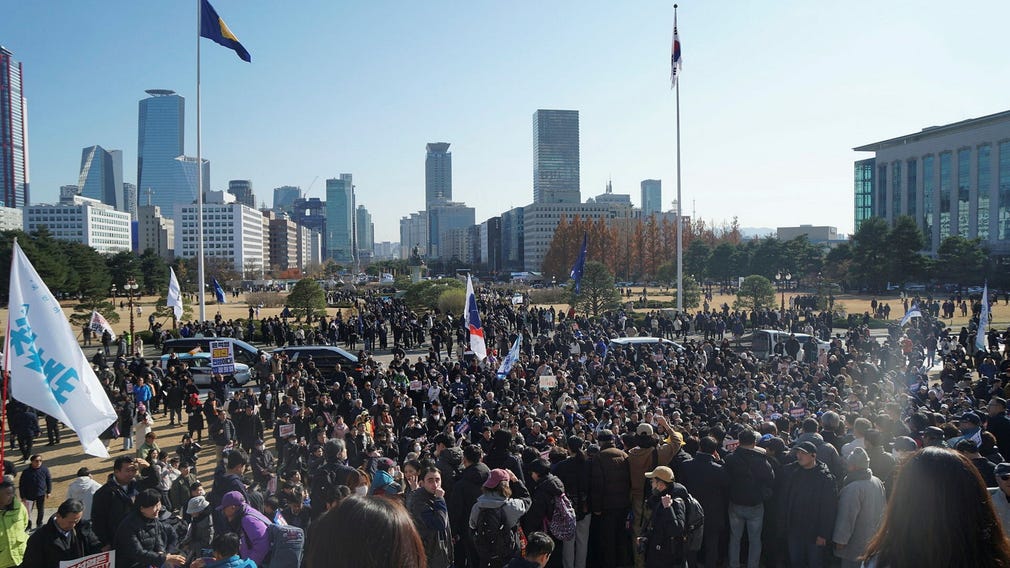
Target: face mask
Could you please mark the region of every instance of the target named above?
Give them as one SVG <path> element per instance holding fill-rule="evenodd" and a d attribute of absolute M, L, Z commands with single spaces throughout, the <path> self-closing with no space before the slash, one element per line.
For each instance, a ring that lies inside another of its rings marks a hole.
<path fill-rule="evenodd" d="M 366 495 L 368 490 L 368 486 L 360 486 L 356 488 L 355 489 L 355 493 L 359 495 Z"/>

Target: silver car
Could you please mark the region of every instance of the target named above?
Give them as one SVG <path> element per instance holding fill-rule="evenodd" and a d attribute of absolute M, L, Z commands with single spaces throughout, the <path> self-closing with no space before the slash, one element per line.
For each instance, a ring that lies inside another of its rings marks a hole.
<path fill-rule="evenodd" d="M 179 353 L 177 355 L 179 360 L 186 363 L 197 386 L 209 387 L 212 383 L 213 373 L 211 362 L 211 355 L 207 353 L 197 353 L 193 354 Z M 235 372 L 226 376 L 227 383 L 231 386 L 241 386 L 252 380 L 254 371 L 246 364 L 235 362 Z M 167 372 L 168 362 L 171 357 L 170 353 L 161 356 L 160 367 Z"/>

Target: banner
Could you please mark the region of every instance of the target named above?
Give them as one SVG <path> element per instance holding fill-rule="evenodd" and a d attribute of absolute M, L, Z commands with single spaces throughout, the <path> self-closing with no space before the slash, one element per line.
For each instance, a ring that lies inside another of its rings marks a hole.
<path fill-rule="evenodd" d="M 280 424 L 278 433 L 281 439 L 286 438 L 290 436 L 295 436 L 296 428 L 294 424 Z"/>
<path fill-rule="evenodd" d="M 11 394 L 14 398 L 64 423 L 77 434 L 86 454 L 99 457 L 110 457 L 107 449 L 99 436 L 119 417 L 81 348 L 59 304 L 15 240 L 13 244 L 9 291 L 9 314 L 4 355 L 6 359 L 4 367 L 10 371 Z"/>
<path fill-rule="evenodd" d="M 539 378 L 539 388 L 547 390 L 557 387 L 557 379 L 555 375 L 541 375 Z"/>
<path fill-rule="evenodd" d="M 168 307 L 172 307 L 175 318 L 178 321 L 182 319 L 183 315 L 183 306 L 181 294 L 181 288 L 173 268 L 170 267 L 170 280 L 166 304 Z"/>
<path fill-rule="evenodd" d="M 90 555 L 74 560 L 59 562 L 59 568 L 115 568 L 115 550 L 110 551 L 102 552 Z"/>
<path fill-rule="evenodd" d="M 112 340 L 116 340 L 117 336 L 112 327 L 103 315 L 95 310 L 93 310 L 89 326 L 91 329 L 101 337 L 105 331 L 108 331 Z"/>
<path fill-rule="evenodd" d="M 212 372 L 224 375 L 235 374 L 235 359 L 233 351 L 233 343 L 226 341 L 210 341 Z"/>

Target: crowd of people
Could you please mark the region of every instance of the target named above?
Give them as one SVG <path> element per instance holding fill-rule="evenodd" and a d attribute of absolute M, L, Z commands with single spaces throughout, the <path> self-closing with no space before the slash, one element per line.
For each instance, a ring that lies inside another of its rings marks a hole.
<path fill-rule="evenodd" d="M 228 389 L 222 376 L 204 396 L 194 385 L 184 359 L 171 357 L 164 369 L 121 356 L 99 374 L 123 417 L 107 435 L 124 439 L 123 450 L 103 484 L 83 469 L 53 519 L 36 518 L 36 531 L 1 565 L 39 566 L 115 547 L 119 566 L 186 565 L 200 566 L 287 565 L 324 566 L 539 567 L 780 566 L 1009 566 L 1010 430 L 1006 399 L 1010 393 L 1010 359 L 998 347 L 980 352 L 927 313 L 879 339 L 859 324 L 841 334 L 822 333 L 831 320 L 811 307 L 778 312 L 703 311 L 689 318 L 653 312 L 643 318 L 618 310 L 598 318 L 513 303 L 511 293 L 481 287 L 479 304 L 489 356 L 481 362 L 469 352 L 467 331 L 458 315 L 413 312 L 400 301 L 375 295 L 357 297 L 355 313 L 302 323 L 300 340 L 288 322 L 270 317 L 249 328 L 269 343 L 300 341 L 341 344 L 361 340 L 360 373 L 318 368 L 312 360 L 263 359 L 256 389 Z M 789 349 L 772 350 L 764 360 L 730 341 L 739 324 L 763 322 L 800 333 L 810 328 L 831 339 L 828 348 L 798 359 Z M 20 478 L 21 502 L 43 504 L 50 491 L 33 457 Z M 155 419 L 181 423 L 185 413 L 188 432 L 180 441 L 163 441 L 149 427 Z M 684 341 L 621 347 L 610 339 L 638 335 L 669 336 Z M 0 486 L 0 520 L 29 513 Z M 188 326 L 192 333 L 234 334 L 234 325 L 222 320 Z M 499 364 L 520 335 L 522 352 L 510 370 L 499 373 Z M 386 348 L 393 361 L 380 365 L 369 351 Z M 38 534 L 60 534 L 67 542 L 37 539 Z M 939 364 L 939 382 L 927 374 Z"/>

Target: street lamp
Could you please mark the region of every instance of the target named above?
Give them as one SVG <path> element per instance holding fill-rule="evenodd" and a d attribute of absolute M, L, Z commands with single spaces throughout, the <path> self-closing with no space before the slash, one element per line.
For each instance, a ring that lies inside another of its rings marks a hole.
<path fill-rule="evenodd" d="M 788 282 L 791 280 L 792 276 L 788 271 L 781 270 L 776 273 L 775 278 L 776 282 L 779 283 L 781 294 L 781 311 L 785 314 L 785 305 L 784 296 L 785 290 L 788 286 Z"/>
<path fill-rule="evenodd" d="M 129 278 L 123 287 L 128 298 L 129 312 L 129 326 L 130 336 L 129 349 L 131 353 L 133 352 L 134 342 L 134 297 L 139 287 L 134 278 Z"/>

